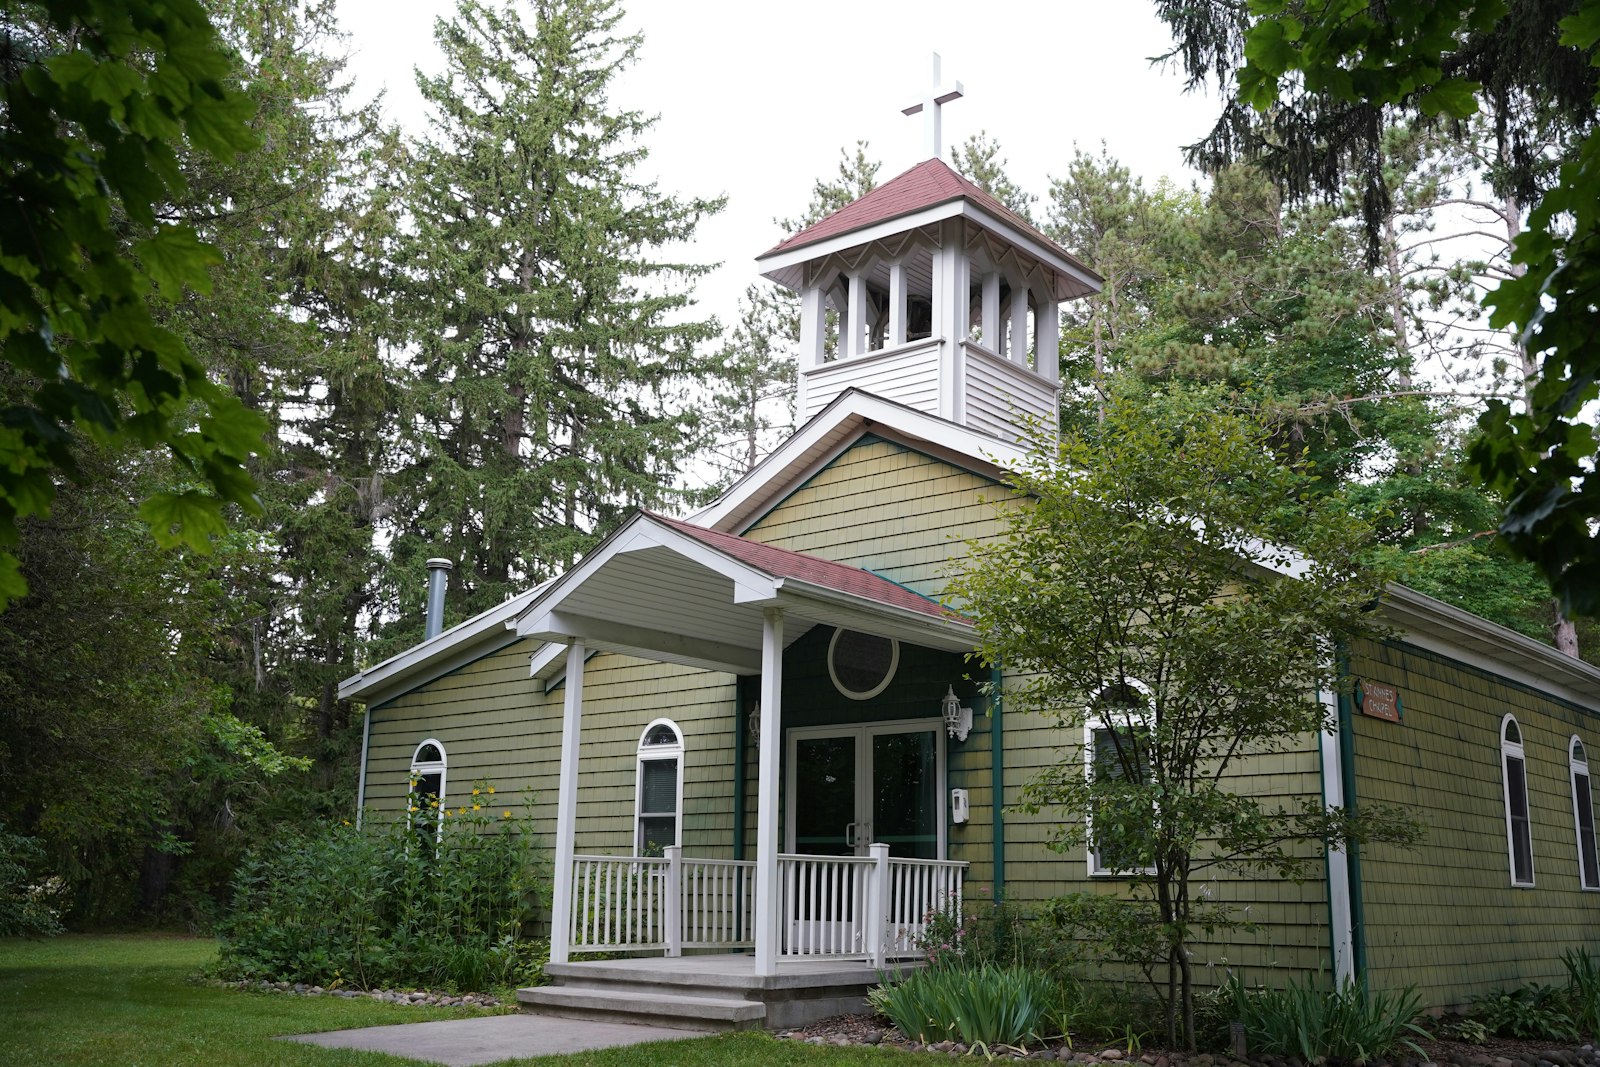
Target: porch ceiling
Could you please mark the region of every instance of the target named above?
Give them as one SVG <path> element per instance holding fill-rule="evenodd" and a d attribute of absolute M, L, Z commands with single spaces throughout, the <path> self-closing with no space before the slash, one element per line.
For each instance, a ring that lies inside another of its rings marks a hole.
<path fill-rule="evenodd" d="M 963 651 L 973 647 L 973 631 L 967 620 L 909 599 L 905 590 L 868 572 L 722 535 L 711 545 L 701 538 L 710 533 L 642 512 L 535 601 L 515 620 L 517 634 L 564 645 L 578 638 L 587 646 L 651 659 L 747 675 L 760 672 L 764 609 L 776 607 L 784 609 L 786 646 L 818 624 L 856 629 L 934 648 Z"/>

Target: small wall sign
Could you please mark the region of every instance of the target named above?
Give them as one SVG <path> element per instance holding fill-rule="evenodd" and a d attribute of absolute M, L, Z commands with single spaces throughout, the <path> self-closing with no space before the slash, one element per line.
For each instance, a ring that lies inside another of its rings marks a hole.
<path fill-rule="evenodd" d="M 1361 680 L 1356 697 L 1361 714 L 1391 722 L 1400 722 L 1402 712 L 1400 694 L 1395 686 L 1368 680 Z"/>

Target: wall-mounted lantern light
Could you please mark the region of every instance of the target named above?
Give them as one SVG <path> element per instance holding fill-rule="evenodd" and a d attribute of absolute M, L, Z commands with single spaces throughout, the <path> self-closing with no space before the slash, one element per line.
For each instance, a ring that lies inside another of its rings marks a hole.
<path fill-rule="evenodd" d="M 942 702 L 942 718 L 950 737 L 960 741 L 966 741 L 972 727 L 973 713 L 971 707 L 963 707 L 950 684 L 947 688 L 947 694 Z"/>

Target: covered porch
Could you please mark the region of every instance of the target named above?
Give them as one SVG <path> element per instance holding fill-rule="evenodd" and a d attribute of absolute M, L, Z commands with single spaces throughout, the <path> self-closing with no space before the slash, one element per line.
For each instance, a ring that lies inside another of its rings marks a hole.
<path fill-rule="evenodd" d="M 574 953 L 617 953 L 660 958 L 663 973 L 700 973 L 717 953 L 722 967 L 770 990 L 807 973 L 872 981 L 879 970 L 916 957 L 929 912 L 959 906 L 966 864 L 945 858 L 942 822 L 936 838 L 911 836 L 887 818 L 851 820 L 835 839 L 795 832 L 794 811 L 816 806 L 793 791 L 803 767 L 830 757 L 817 730 L 788 732 L 790 770 L 787 832 L 780 821 L 782 768 L 785 762 L 784 649 L 817 628 L 952 654 L 971 650 L 971 623 L 911 590 L 867 571 L 646 513 L 640 513 L 532 603 L 514 623 L 518 634 L 549 642 L 534 660 L 534 672 L 563 672 L 561 771 L 557 802 L 552 911 L 551 974 L 577 980 L 588 965 L 570 963 Z M 759 678 L 759 702 L 748 724 L 755 737 L 755 859 L 689 855 L 675 842 L 653 854 L 595 855 L 576 851 L 586 658 L 598 650 Z M 862 754 L 928 746 L 943 726 L 932 706 L 934 721 L 859 727 Z M 932 795 L 942 818 L 943 778 Z"/>

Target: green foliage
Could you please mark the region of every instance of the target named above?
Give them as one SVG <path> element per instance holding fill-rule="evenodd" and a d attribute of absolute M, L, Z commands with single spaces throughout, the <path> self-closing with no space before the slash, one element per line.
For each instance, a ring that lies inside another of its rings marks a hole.
<path fill-rule="evenodd" d="M 400 622 L 390 629 L 391 650 L 417 639 L 422 585 L 409 579 L 427 556 L 453 559 L 447 601 L 451 619 L 473 615 L 565 567 L 603 537 L 632 507 L 665 507 L 684 456 L 698 439 L 699 417 L 688 398 L 690 386 L 719 374 L 710 346 L 716 323 L 692 316 L 688 285 L 710 268 L 669 259 L 666 250 L 691 241 L 701 220 L 720 209 L 722 200 L 674 197 L 639 179 L 652 117 L 611 105 L 609 87 L 633 63 L 641 40 L 619 30 L 623 15 L 615 0 L 497 6 L 465 0 L 451 18 L 435 24 L 443 71 L 417 80 L 431 120 L 427 138 L 411 145 L 397 208 L 412 220 L 411 232 L 398 239 L 397 262 L 407 280 L 395 311 L 409 331 L 394 341 L 409 348 L 401 422 L 403 465 L 387 484 L 396 531 L 388 575 Z"/>
<path fill-rule="evenodd" d="M 62 931 L 53 898 L 54 879 L 46 873 L 43 849 L 39 841 L 10 831 L 0 822 L 0 937 L 53 935 Z"/>
<path fill-rule="evenodd" d="M 1600 962 L 1584 947 L 1564 951 L 1561 958 L 1568 975 L 1566 990 L 1570 1013 L 1577 1029 L 1586 1035 L 1600 1035 Z"/>
<path fill-rule="evenodd" d="M 1331 640 L 1373 632 L 1368 606 L 1382 591 L 1382 578 L 1355 563 L 1369 531 L 1324 494 L 1307 471 L 1275 462 L 1269 433 L 1244 418 L 1209 411 L 1201 397 L 1159 406 L 1113 401 L 1102 424 L 1064 438 L 1058 454 L 1036 455 L 1008 481 L 1027 501 L 1007 510 L 1007 530 L 993 542 L 969 543 L 970 564 L 947 588 L 952 604 L 975 620 L 983 663 L 1002 663 L 1022 682 L 1006 692 L 1009 709 L 1042 715 L 1073 739 L 1093 719 L 1111 743 L 1095 749 L 1092 774 L 1084 774 L 1085 753 L 1075 742 L 1023 788 L 1026 810 L 1059 812 L 1051 844 L 1072 852 L 1090 846 L 1127 877 L 1150 928 L 1159 931 L 1170 1042 L 1192 1042 L 1192 984 L 1186 947 L 1200 928 L 1217 929 L 1234 922 L 1227 910 L 1188 891 L 1193 874 L 1211 867 L 1297 878 L 1311 869 L 1321 842 L 1375 837 L 1405 843 L 1419 832 L 1406 813 L 1374 808 L 1358 819 L 1313 800 L 1299 809 L 1271 808 L 1230 788 L 1226 778 L 1243 754 L 1271 754 L 1323 725 L 1324 710 L 1309 694 L 1336 689 Z"/>
<path fill-rule="evenodd" d="M 927 1043 L 955 1039 L 974 1046 L 1020 1045 L 1043 1040 L 1058 1000 L 1057 984 L 1044 974 L 1028 968 L 984 964 L 977 967 L 935 967 L 914 971 L 898 981 L 886 982 L 868 993 L 868 1002 L 908 1037 Z"/>
<path fill-rule="evenodd" d="M 1489 1036 L 1489 1030 L 1481 1021 L 1467 1017 L 1457 1017 L 1443 1023 L 1436 1028 L 1438 1038 L 1472 1044 L 1484 1044 Z"/>
<path fill-rule="evenodd" d="M 447 814 L 437 843 L 402 822 L 362 829 L 337 823 L 319 831 L 287 835 L 251 850 L 239 866 L 231 912 L 222 923 L 221 972 L 227 976 L 357 987 L 416 986 L 477 990 L 533 982 L 547 951 L 521 935 L 534 919 L 543 888 L 540 857 L 525 820 L 463 810 Z"/>
<path fill-rule="evenodd" d="M 1555 986 L 1534 983 L 1517 988 L 1501 990 L 1472 999 L 1469 1011 L 1470 1017 L 1481 1023 L 1490 1032 L 1499 1036 L 1539 1040 L 1576 1040 L 1579 1035 L 1574 1019 L 1567 1009 L 1567 999 L 1565 991 Z"/>
<path fill-rule="evenodd" d="M 1243 1023 L 1250 1051 L 1292 1057 L 1307 1063 L 1327 1061 L 1359 1065 L 1403 1048 L 1426 1060 L 1426 1056 L 1413 1039 L 1431 1037 L 1416 1022 L 1423 1004 L 1413 987 L 1398 991 L 1369 991 L 1353 981 L 1333 990 L 1319 988 L 1309 979 L 1303 983 L 1291 980 L 1284 990 L 1248 989 L 1238 975 L 1231 975 L 1226 990 L 1231 1017 Z"/>
<path fill-rule="evenodd" d="M 221 157 L 252 148 L 249 99 L 229 89 L 230 62 L 202 6 L 192 0 L 97 0 L 43 5 L 14 0 L 5 4 L 3 106 L 0 110 L 0 348 L 21 378 L 0 418 L 0 607 L 27 590 L 13 547 L 22 517 L 48 514 L 61 474 L 76 477 L 83 434 L 103 444 L 166 449 L 179 472 L 172 485 L 150 491 L 139 511 L 160 544 L 206 550 L 223 527 L 224 505 L 258 508 L 247 466 L 266 425 L 215 382 L 179 337 L 159 325 L 152 313 L 152 290 L 166 301 L 211 287 L 208 271 L 218 257 L 190 228 L 157 217 L 185 189 L 178 154 L 187 148 Z"/>

